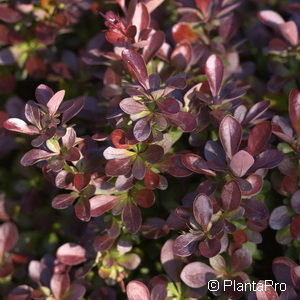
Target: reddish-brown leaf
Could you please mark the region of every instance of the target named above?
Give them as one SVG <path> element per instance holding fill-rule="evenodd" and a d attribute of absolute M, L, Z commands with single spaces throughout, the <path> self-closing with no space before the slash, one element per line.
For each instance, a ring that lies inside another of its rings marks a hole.
<path fill-rule="evenodd" d="M 134 234 L 138 232 L 141 226 L 142 222 L 142 218 L 140 209 L 135 205 L 131 203 L 127 203 L 124 208 L 122 212 L 122 219 L 126 228 L 129 233 Z"/>
<path fill-rule="evenodd" d="M 300 135 L 300 93 L 297 89 L 293 88 L 290 93 L 289 96 L 289 114 L 292 125 L 295 130 L 298 137 L 299 139 Z"/>
<path fill-rule="evenodd" d="M 87 260 L 86 256 L 87 256 L 86 250 L 81 246 L 77 244 L 73 243 L 66 243 L 58 248 L 56 254 L 57 258 L 63 263 L 70 266 L 77 265 L 86 261 Z"/>
<path fill-rule="evenodd" d="M 218 95 L 221 88 L 222 83 L 223 79 L 224 68 L 222 60 L 219 56 L 213 54 L 213 55 L 210 56 L 206 62 L 205 67 L 205 74 L 206 74 L 212 96 L 215 97 Z"/>
<path fill-rule="evenodd" d="M 126 291 L 128 299 L 129 300 L 150 300 L 150 293 L 148 289 L 145 284 L 139 281 L 135 280 L 129 282 L 126 287 Z"/>
<path fill-rule="evenodd" d="M 236 119 L 229 115 L 225 116 L 227 117 L 224 117 L 220 125 L 219 132 L 219 136 L 224 149 L 228 157 L 231 158 L 238 151 L 241 141 L 242 133 L 242 129 L 240 124 Z"/>

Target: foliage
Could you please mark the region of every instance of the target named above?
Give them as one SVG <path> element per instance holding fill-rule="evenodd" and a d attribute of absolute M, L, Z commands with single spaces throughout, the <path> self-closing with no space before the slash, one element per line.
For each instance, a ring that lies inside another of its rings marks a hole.
<path fill-rule="evenodd" d="M 0 176 L 0 297 L 11 300 L 30 299 L 69 300 L 89 299 L 110 300 L 220 299 L 295 300 L 300 297 L 300 198 L 299 175 L 300 131 L 300 5 L 294 1 L 174 0 L 113 0 L 30 1 L 15 0 L 0 3 Z M 270 286 L 262 291 L 209 291 L 206 286 L 211 279 L 217 280 L 222 288 L 226 279 L 242 283 L 255 281 L 262 286 L 268 278 L 287 284 L 287 289 L 281 293 Z"/>

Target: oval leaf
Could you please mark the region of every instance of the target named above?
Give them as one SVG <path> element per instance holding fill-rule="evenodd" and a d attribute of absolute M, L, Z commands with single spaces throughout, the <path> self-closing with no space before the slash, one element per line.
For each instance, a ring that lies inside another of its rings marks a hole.
<path fill-rule="evenodd" d="M 87 256 L 86 250 L 81 246 L 77 244 L 73 243 L 66 243 L 58 248 L 56 254 L 57 258 L 63 263 L 70 266 L 77 265 L 86 261 L 87 260 L 86 256 Z"/>
<path fill-rule="evenodd" d="M 149 89 L 149 83 L 148 74 L 144 60 L 143 60 L 142 56 L 135 51 L 131 49 L 125 49 L 122 53 L 122 58 L 126 66 L 132 73 L 139 82 L 145 89 Z"/>
<path fill-rule="evenodd" d="M 209 197 L 204 194 L 199 194 L 194 201 L 193 206 L 193 213 L 196 220 L 203 230 L 206 230 L 211 220 L 213 212 L 213 209 L 211 201 Z"/>
<path fill-rule="evenodd" d="M 254 127 L 251 131 L 248 140 L 248 145 L 247 150 L 250 154 L 254 156 L 260 153 L 266 146 L 271 136 L 272 132 L 272 127 L 271 123 L 266 121 L 259 124 Z"/>
<path fill-rule="evenodd" d="M 240 177 L 244 176 L 250 168 L 254 163 L 254 158 L 247 152 L 243 150 L 241 150 L 235 154 L 234 155 L 231 160 L 229 166 L 235 176 Z"/>
<path fill-rule="evenodd" d="M 205 74 L 206 74 L 212 96 L 215 97 L 219 94 L 221 87 L 223 79 L 224 68 L 222 60 L 219 56 L 218 56 L 214 54 L 207 59 L 205 66 Z"/>
<path fill-rule="evenodd" d="M 236 119 L 229 115 L 225 116 L 227 117 L 224 117 L 220 125 L 219 132 L 219 136 L 223 147 L 228 157 L 231 158 L 238 151 L 241 141 L 242 133 L 242 129 L 240 124 Z"/>
<path fill-rule="evenodd" d="M 228 211 L 237 209 L 239 207 L 241 199 L 241 191 L 236 181 L 229 181 L 231 182 L 227 182 L 223 187 L 221 195 L 222 205 L 223 203 L 223 208 Z"/>
<path fill-rule="evenodd" d="M 71 194 L 59 194 L 61 195 L 57 195 L 52 201 L 52 207 L 56 209 L 64 209 L 72 205 L 76 199 L 77 197 Z"/>
<path fill-rule="evenodd" d="M 39 132 L 38 129 L 32 126 L 26 124 L 23 120 L 16 118 L 10 118 L 3 123 L 3 127 L 7 129 L 8 130 L 22 133 L 31 135 L 40 133 Z"/>
<path fill-rule="evenodd" d="M 214 278 L 215 278 L 215 272 L 212 268 L 205 264 L 201 262 L 192 262 L 185 266 L 182 271 L 180 276 L 183 282 L 188 286 L 192 288 L 199 288 L 205 286 L 208 282 L 210 280 Z"/>
<path fill-rule="evenodd" d="M 0 258 L 2 258 L 3 254 L 8 251 L 12 250 L 15 246 L 18 240 L 19 236 L 17 227 L 11 222 L 4 222 L 0 227 Z"/>
<path fill-rule="evenodd" d="M 296 132 L 298 137 L 300 137 L 300 92 L 297 90 L 293 88 L 290 93 L 289 96 L 289 114 L 292 125 Z"/>
<path fill-rule="evenodd" d="M 98 195 L 89 199 L 91 212 L 91 216 L 93 217 L 97 217 L 102 215 L 106 212 L 110 210 L 118 203 L 119 199 L 119 197 L 118 196 L 108 195 Z"/>
<path fill-rule="evenodd" d="M 126 287 L 126 291 L 128 299 L 129 300 L 150 300 L 150 293 L 148 289 L 145 284 L 139 281 L 135 280 L 129 282 Z"/>
<path fill-rule="evenodd" d="M 126 228 L 129 233 L 134 234 L 138 232 L 141 226 L 142 222 L 142 218 L 140 209 L 135 205 L 131 203 L 127 203 L 124 208 L 122 212 L 122 221 L 123 221 Z"/>

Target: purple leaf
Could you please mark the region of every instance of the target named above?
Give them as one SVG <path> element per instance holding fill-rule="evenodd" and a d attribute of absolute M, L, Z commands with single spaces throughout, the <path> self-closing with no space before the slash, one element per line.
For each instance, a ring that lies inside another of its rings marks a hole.
<path fill-rule="evenodd" d="M 8 130 L 22 133 L 27 134 L 34 135 L 32 134 L 37 134 L 39 133 L 38 129 L 32 126 L 26 124 L 23 120 L 16 118 L 10 118 L 4 122 L 4 128 L 6 128 Z"/>
<path fill-rule="evenodd" d="M 240 123 L 231 116 L 227 115 L 228 116 L 224 117 L 220 125 L 219 130 L 219 136 L 223 147 L 228 157 L 231 158 L 238 151 L 241 141 L 242 133 L 242 129 Z"/>
<path fill-rule="evenodd" d="M 208 168 L 207 162 L 199 156 L 195 154 L 190 153 L 182 155 L 181 160 L 184 166 L 194 172 L 200 174 L 204 174 L 210 176 L 215 176 L 216 174 Z"/>
<path fill-rule="evenodd" d="M 213 209 L 211 201 L 209 197 L 204 194 L 199 194 L 194 201 L 193 206 L 193 213 L 196 220 L 203 230 L 206 230 L 211 220 L 213 213 Z"/>
<path fill-rule="evenodd" d="M 86 290 L 86 289 L 82 284 L 76 283 L 72 283 L 70 287 L 70 294 L 64 299 L 67 300 L 78 300 L 82 299 L 85 294 Z"/>
<path fill-rule="evenodd" d="M 168 158 L 166 164 L 166 171 L 170 174 L 175 177 L 186 177 L 192 174 L 192 173 L 189 169 L 185 168 L 181 161 L 181 156 L 177 154 Z"/>
<path fill-rule="evenodd" d="M 89 199 L 91 212 L 91 216 L 93 217 L 97 217 L 102 215 L 106 212 L 110 210 L 118 203 L 119 199 L 119 197 L 118 196 L 108 195 L 98 195 Z"/>
<path fill-rule="evenodd" d="M 51 115 L 55 115 L 61 103 L 62 102 L 65 95 L 65 91 L 63 90 L 61 90 L 53 95 L 47 103 L 47 106 Z"/>
<path fill-rule="evenodd" d="M 298 264 L 298 266 L 293 268 L 291 272 L 291 276 L 295 286 L 298 288 L 299 288 L 300 284 L 300 267 Z"/>
<path fill-rule="evenodd" d="M 169 97 L 167 98 L 166 98 L 161 101 L 157 101 L 156 103 L 161 110 L 166 113 L 175 114 L 179 112 L 180 110 L 180 105 L 179 103 L 176 99 Z"/>
<path fill-rule="evenodd" d="M 165 35 L 163 31 L 156 31 L 156 32 L 152 34 L 148 40 L 149 43 L 144 47 L 143 53 L 143 57 L 146 63 L 146 64 L 152 59 L 163 44 L 165 40 Z"/>
<path fill-rule="evenodd" d="M 270 102 L 268 101 L 262 101 L 255 104 L 251 107 L 244 120 L 243 119 L 243 124 L 252 123 L 265 113 L 270 105 Z"/>
<path fill-rule="evenodd" d="M 266 168 L 270 169 L 275 167 L 278 166 L 283 159 L 283 154 L 281 151 L 274 149 L 269 149 L 265 151 L 258 155 L 252 168 L 251 167 L 251 171 L 253 169 L 255 170 L 261 168 Z"/>
<path fill-rule="evenodd" d="M 124 208 L 122 212 L 122 221 L 123 221 L 126 228 L 129 233 L 134 234 L 138 232 L 141 226 L 142 222 L 142 218 L 140 209 L 135 205 L 131 203 L 127 203 Z"/>
<path fill-rule="evenodd" d="M 231 257 L 231 267 L 233 272 L 240 272 L 246 269 L 251 266 L 252 262 L 252 258 L 251 254 L 247 249 L 241 248 L 234 251 Z"/>
<path fill-rule="evenodd" d="M 112 223 L 110 227 L 106 230 L 109 237 L 113 238 L 117 238 L 120 235 L 121 231 L 119 225 L 115 223 Z M 122 202 L 121 205 L 123 204 Z"/>
<path fill-rule="evenodd" d="M 143 141 L 147 140 L 151 134 L 151 128 L 149 123 L 147 119 L 146 118 L 142 118 L 135 123 L 133 130 L 134 135 L 137 140 L 142 142 Z"/>
<path fill-rule="evenodd" d="M 28 267 L 28 272 L 30 279 L 40 284 L 40 279 L 42 270 L 40 261 L 35 260 L 31 260 Z"/>
<path fill-rule="evenodd" d="M 275 28 L 280 24 L 285 22 L 283 18 L 277 13 L 271 10 L 260 10 L 262 11 L 258 12 L 258 17 L 260 21 L 269 26 Z"/>
<path fill-rule="evenodd" d="M 56 254 L 57 258 L 63 263 L 67 265 L 72 266 L 80 264 L 86 261 L 87 260 L 86 256 L 87 254 L 85 249 L 81 246 L 77 244 L 73 243 L 66 243 L 58 248 Z"/>
<path fill-rule="evenodd" d="M 62 138 L 62 142 L 63 146 L 69 149 L 74 146 L 76 139 L 76 134 L 75 130 L 71 127 L 68 127 L 65 134 Z"/>
<path fill-rule="evenodd" d="M 300 215 L 297 215 L 293 217 L 290 225 L 290 231 L 292 236 L 294 240 L 299 241 L 300 241 Z"/>
<path fill-rule="evenodd" d="M 91 217 L 90 204 L 90 203 L 86 197 L 82 197 L 84 198 L 80 198 L 78 202 L 76 203 L 75 208 L 75 213 L 78 219 L 85 222 L 89 222 Z"/>
<path fill-rule="evenodd" d="M 289 114 L 292 125 L 295 130 L 298 137 L 300 137 L 300 92 L 297 90 L 293 88 L 290 93 L 289 96 Z"/>
<path fill-rule="evenodd" d="M 287 289 L 286 290 L 281 292 L 280 295 L 280 300 L 297 300 L 298 296 L 296 292 L 292 286 L 287 286 Z"/>
<path fill-rule="evenodd" d="M 290 224 L 291 219 L 292 215 L 291 213 L 286 206 L 282 205 L 275 208 L 272 212 L 270 216 L 269 223 L 271 228 L 275 230 L 279 230 Z"/>
<path fill-rule="evenodd" d="M 278 116 L 274 116 L 272 120 L 272 132 L 276 135 L 283 140 L 288 143 L 292 143 L 294 139 L 293 134 L 294 136 L 294 132 L 290 123 L 289 120 L 285 119 L 284 117 Z"/>
<path fill-rule="evenodd" d="M 115 159 L 122 159 L 127 158 L 131 156 L 135 155 L 135 153 L 127 150 L 126 149 L 122 149 L 110 147 L 109 147 L 105 149 L 103 153 L 104 158 L 108 160 Z"/>
<path fill-rule="evenodd" d="M 169 239 L 165 242 L 161 249 L 160 260 L 163 267 L 168 276 L 175 282 L 179 282 L 180 280 L 180 273 L 184 265 L 183 261 L 182 261 L 174 255 L 173 246 L 174 248 L 174 240 Z"/>
<path fill-rule="evenodd" d="M 145 89 L 149 89 L 149 83 L 148 74 L 145 63 L 141 55 L 139 54 L 135 51 L 131 49 L 125 49 L 122 53 L 122 58 L 126 66 L 133 74 L 139 82 Z"/>
<path fill-rule="evenodd" d="M 144 3 L 137 3 L 135 7 L 134 13 L 131 20 L 132 21 L 132 25 L 136 26 L 137 34 L 136 32 L 137 41 L 140 37 L 140 34 L 142 30 L 148 28 L 150 24 L 150 16 L 148 12 L 147 8 Z"/>
<path fill-rule="evenodd" d="M 271 136 L 272 132 L 272 127 L 270 122 L 266 121 L 258 124 L 251 131 L 248 140 L 248 145 L 247 150 L 250 154 L 254 156 L 260 153 L 266 146 Z"/>
<path fill-rule="evenodd" d="M 216 256 L 221 250 L 221 246 L 222 248 L 221 242 L 219 238 L 214 238 L 212 239 L 206 239 L 203 241 L 199 243 L 199 251 L 202 256 L 209 258 Z"/>
<path fill-rule="evenodd" d="M 210 164 L 210 162 L 214 162 L 214 164 L 219 166 L 220 167 L 220 171 L 223 170 L 227 170 L 225 153 L 219 143 L 215 141 L 207 141 L 204 148 L 204 154 L 206 159 Z"/>
<path fill-rule="evenodd" d="M 231 160 L 229 166 L 235 176 L 239 177 L 243 177 L 254 163 L 254 158 L 247 152 L 243 150 L 241 150 L 235 154 L 234 155 Z"/>
<path fill-rule="evenodd" d="M 126 291 L 128 299 L 129 300 L 150 300 L 150 293 L 148 289 L 145 284 L 139 281 L 135 280 L 129 282 L 126 287 Z"/>
<path fill-rule="evenodd" d="M 197 248 L 198 243 L 201 237 L 199 235 L 195 235 L 190 233 L 188 233 L 178 236 L 174 242 L 173 246 L 173 250 L 175 255 L 185 257 L 189 256 L 195 252 Z"/>
<path fill-rule="evenodd" d="M 79 113 L 83 108 L 85 104 L 85 99 L 84 97 L 80 97 L 74 100 L 66 101 L 68 102 L 72 101 L 73 102 L 72 105 L 67 108 L 63 113 L 61 124 L 65 124 L 67 122 Z"/>
<path fill-rule="evenodd" d="M 205 74 L 206 74 L 212 96 L 215 97 L 219 94 L 221 87 L 223 79 L 224 68 L 222 60 L 219 56 L 218 56 L 214 54 L 207 59 L 205 66 Z"/>
<path fill-rule="evenodd" d="M 184 132 L 191 132 L 195 130 L 197 126 L 197 123 L 195 118 L 191 113 L 187 112 L 179 112 L 175 114 L 165 114 L 165 117 L 169 120 L 176 125 L 180 127 L 180 129 Z"/>
<path fill-rule="evenodd" d="M 119 260 L 119 264 L 124 267 L 128 270 L 135 270 L 137 268 L 141 261 L 140 257 L 137 254 L 133 253 L 129 253 L 131 254 L 126 254 Z"/>
<path fill-rule="evenodd" d="M 80 159 L 81 155 L 81 154 L 78 148 L 74 147 L 71 147 L 67 152 L 63 154 L 63 158 L 67 161 L 78 161 Z"/>
<path fill-rule="evenodd" d="M 106 234 L 98 236 L 96 236 L 95 240 L 94 238 L 93 246 L 95 250 L 100 252 L 104 252 L 111 248 L 114 242 L 115 242 L 115 238 L 112 238 Z"/>
<path fill-rule="evenodd" d="M 298 214 L 300 214 L 300 190 L 297 190 L 292 196 L 291 201 L 291 205 L 294 211 Z"/>
<path fill-rule="evenodd" d="M 3 256 L 5 252 L 7 252 L 13 249 L 15 246 L 19 238 L 18 230 L 16 226 L 11 222 L 4 222 L 0 227 L 0 258 L 2 259 Z"/>
<path fill-rule="evenodd" d="M 162 284 L 158 284 L 154 286 L 151 291 L 151 300 L 163 300 L 167 299 L 167 294 L 168 294 L 166 285 Z"/>
<path fill-rule="evenodd" d="M 149 239 L 158 239 L 162 237 L 167 235 L 169 232 L 169 227 L 164 220 L 160 218 L 154 217 L 155 218 L 150 218 L 144 223 L 142 227 L 143 235 L 144 236 Z"/>
<path fill-rule="evenodd" d="M 161 146 L 153 144 L 152 144 L 147 147 L 146 151 L 141 154 L 142 158 L 148 162 L 153 164 L 158 162 L 163 158 L 164 154 L 164 150 Z"/>
<path fill-rule="evenodd" d="M 50 283 L 50 287 L 54 297 L 56 298 L 54 299 L 62 299 L 63 296 L 69 288 L 70 286 L 70 279 L 68 273 L 61 273 L 63 274 L 57 273 L 52 276 Z"/>
<path fill-rule="evenodd" d="M 141 180 L 145 177 L 146 171 L 146 167 L 144 161 L 139 157 L 137 157 L 133 164 L 132 170 L 132 174 L 136 179 Z"/>
<path fill-rule="evenodd" d="M 118 175 L 116 182 L 115 181 L 115 186 L 118 191 L 122 191 L 127 190 L 133 187 L 134 183 L 134 179 L 132 175 L 120 175 L 119 177 Z"/>
<path fill-rule="evenodd" d="M 247 188 L 243 190 L 241 187 L 242 196 L 252 196 L 257 194 L 261 191 L 263 184 L 263 180 L 262 176 L 255 174 L 251 174 L 245 179 L 247 180 L 242 182 L 244 182 L 248 185 L 247 183 L 249 183 L 251 187 L 250 188 L 246 187 Z M 241 180 L 240 178 L 239 183 Z"/>
<path fill-rule="evenodd" d="M 269 282 L 266 282 L 262 280 L 260 280 L 257 284 L 255 288 L 256 289 L 255 293 L 256 293 L 257 300 L 279 300 L 279 297 L 273 286 L 270 285 Z"/>
<path fill-rule="evenodd" d="M 223 203 L 223 208 L 228 211 L 237 209 L 239 207 L 241 199 L 241 191 L 236 181 L 229 181 L 231 182 L 227 182 L 223 187 L 221 195 L 222 205 Z"/>
<path fill-rule="evenodd" d="M 291 276 L 291 270 L 298 265 L 295 262 L 290 259 L 286 257 L 278 257 L 274 259 L 272 263 L 272 267 L 273 273 L 277 281 L 278 282 L 285 283 L 288 285 L 293 286 L 293 282 Z"/>
<path fill-rule="evenodd" d="M 76 199 L 77 197 L 71 194 L 59 194 L 61 195 L 57 195 L 52 201 L 52 207 L 56 209 L 64 209 L 72 205 Z"/>
<path fill-rule="evenodd" d="M 148 189 L 141 189 L 143 190 L 139 190 L 134 196 L 134 199 L 138 205 L 144 208 L 148 208 L 152 206 L 155 202 L 155 195 L 153 191 Z"/>
<path fill-rule="evenodd" d="M 160 74 L 154 73 L 149 76 L 149 81 L 150 89 L 153 90 L 158 90 L 160 87 L 161 83 L 161 79 L 159 75 Z"/>
<path fill-rule="evenodd" d="M 235 119 L 241 123 L 242 123 L 246 115 L 247 111 L 247 110 L 246 106 L 242 105 L 239 105 L 235 110 L 233 115 Z"/>
<path fill-rule="evenodd" d="M 184 70 L 187 68 L 191 61 L 192 57 L 192 49 L 191 45 L 187 42 L 182 42 L 178 44 L 177 44 L 175 49 L 174 50 L 171 55 L 171 60 L 174 65 L 178 68 L 182 70 Z"/>
<path fill-rule="evenodd" d="M 133 99 L 134 98 L 125 98 L 119 104 L 121 109 L 126 113 L 130 115 L 133 114 L 137 114 L 143 111 L 147 111 L 148 110 L 146 106 L 141 102 Z"/>
<path fill-rule="evenodd" d="M 186 81 L 186 73 L 182 72 L 169 78 L 168 79 L 166 82 L 167 87 L 170 88 L 171 88 L 172 92 L 175 89 L 181 89 L 181 90 L 185 88 L 187 84 Z M 164 94 L 167 95 L 168 93 Z M 170 91 L 169 92 L 170 94 Z"/>
<path fill-rule="evenodd" d="M 128 174 L 131 169 L 132 161 L 132 160 L 129 156 L 129 158 L 118 159 L 114 159 L 110 160 L 106 163 L 105 170 L 105 174 L 108 176 L 115 176 L 124 175 Z"/>
<path fill-rule="evenodd" d="M 26 118 L 29 122 L 33 124 L 37 127 L 40 128 L 40 111 L 38 107 L 35 102 L 31 101 L 28 101 L 25 106 L 25 114 Z"/>
<path fill-rule="evenodd" d="M 30 286 L 26 285 L 22 285 L 15 287 L 8 295 L 7 300 L 26 300 L 30 299 L 32 294 L 33 290 Z"/>
<path fill-rule="evenodd" d="M 269 214 L 268 209 L 265 204 L 261 202 L 261 201 L 254 198 L 250 198 L 252 199 L 245 199 L 245 200 L 242 204 L 242 205 L 245 209 L 245 217 L 255 222 L 258 222 L 267 219 Z"/>
<path fill-rule="evenodd" d="M 21 159 L 20 163 L 24 166 L 30 166 L 38 162 L 46 160 L 58 154 L 54 153 L 50 153 L 46 151 L 38 149 L 33 149 L 25 153 L 25 154 Z"/>
<path fill-rule="evenodd" d="M 42 84 L 38 86 L 35 91 L 35 96 L 37 100 L 40 104 L 42 104 L 46 106 L 48 102 L 52 97 L 54 94 L 53 90 L 49 87 L 43 84 Z"/>
<path fill-rule="evenodd" d="M 208 282 L 210 280 L 214 278 L 215 278 L 215 272 L 212 268 L 205 264 L 201 262 L 193 262 L 188 264 L 183 268 L 183 269 L 180 276 L 183 282 L 188 286 L 192 288 L 199 288 L 205 286 Z"/>
<path fill-rule="evenodd" d="M 287 22 L 278 24 L 278 28 L 282 35 L 292 46 L 296 46 L 298 43 L 298 29 L 296 23 L 293 21 L 289 21 Z"/>

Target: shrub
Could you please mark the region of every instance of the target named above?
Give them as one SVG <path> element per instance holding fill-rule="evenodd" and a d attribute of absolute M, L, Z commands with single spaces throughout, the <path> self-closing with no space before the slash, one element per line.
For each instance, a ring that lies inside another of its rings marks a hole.
<path fill-rule="evenodd" d="M 16 1 L 0 3 L 0 94 L 1 100 L 0 123 L 0 192 L 0 296 L 9 300 L 32 299 L 76 300 L 83 299 L 127 299 L 132 300 L 163 299 L 220 299 L 295 300 L 299 298 L 300 280 L 299 250 L 300 246 L 300 194 L 299 183 L 300 123 L 300 44 L 299 39 L 300 5 L 292 1 L 177 0 L 51 1 Z M 241 285 L 255 281 L 256 289 L 225 288 L 229 280 Z M 210 280 L 215 280 L 219 288 L 213 292 L 208 284 Z M 269 279 L 278 285 L 268 285 Z"/>

